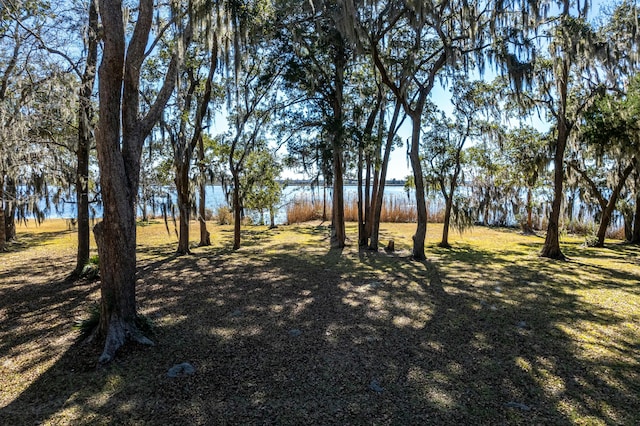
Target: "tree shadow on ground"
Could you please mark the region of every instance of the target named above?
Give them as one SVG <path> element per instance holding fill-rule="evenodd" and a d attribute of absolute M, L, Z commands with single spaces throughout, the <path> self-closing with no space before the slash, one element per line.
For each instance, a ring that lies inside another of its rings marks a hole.
<path fill-rule="evenodd" d="M 613 350 L 621 353 L 617 363 L 581 357 L 580 344 L 563 326 L 580 322 L 613 327 L 626 320 L 567 291 L 574 285 L 565 263 L 532 260 L 532 265 L 506 261 L 503 254 L 465 247 L 435 253 L 436 260 L 418 263 L 394 254 L 305 248 L 281 243 L 279 252 L 265 254 L 258 245 L 233 253 L 215 248 L 200 248 L 195 256 L 160 256 L 141 261 L 138 286 L 140 311 L 155 321 L 155 348 L 128 347 L 111 366 L 97 371 L 91 368 L 100 350 L 74 344 L 0 412 L 0 424 L 63 423 L 250 424 L 568 424 L 578 420 L 615 424 L 639 423 L 637 359 L 640 350 L 638 330 L 631 329 Z M 194 375 L 170 379 L 166 373 L 169 366 L 187 361 L 197 369 Z M 55 288 L 32 303 L 31 311 L 54 309 L 49 298 L 56 294 Z M 612 270 L 606 282 L 589 284 L 606 286 L 618 279 Z M 39 330 L 24 339 L 41 339 L 48 331 Z M 499 275 L 486 267 L 501 264 Z M 68 304 L 82 304 L 82 293 Z M 311 232 L 321 245 L 323 235 Z M 9 348 L 4 346 L 0 353 L 4 359 Z"/>
<path fill-rule="evenodd" d="M 6 252 L 18 252 L 25 251 L 31 248 L 44 245 L 58 238 L 63 235 L 75 235 L 77 231 L 75 230 L 69 230 L 65 231 L 39 232 L 26 231 L 20 232 L 16 237 L 16 239 L 9 241 L 6 246 Z"/>

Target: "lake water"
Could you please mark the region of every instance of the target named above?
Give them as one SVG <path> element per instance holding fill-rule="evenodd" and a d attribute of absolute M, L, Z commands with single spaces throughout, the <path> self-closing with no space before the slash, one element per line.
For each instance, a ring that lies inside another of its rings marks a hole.
<path fill-rule="evenodd" d="M 284 188 L 282 202 L 278 207 L 276 218 L 276 224 L 282 224 L 286 222 L 286 207 L 297 198 L 308 197 L 319 200 L 323 200 L 323 188 L 316 188 L 312 190 L 309 186 L 291 185 Z M 215 213 L 219 207 L 227 205 L 223 188 L 219 185 L 207 186 L 206 207 Z M 52 205 L 49 209 L 45 211 L 48 218 L 76 218 L 76 206 L 74 202 L 63 202 L 57 207 Z M 412 189 L 408 195 L 403 186 L 385 186 L 385 197 L 397 200 L 404 200 L 410 205 L 415 205 L 415 196 Z M 345 200 L 355 200 L 357 196 L 357 185 L 344 185 Z M 166 197 L 156 197 L 154 215 L 162 216 L 162 204 L 168 205 L 167 201 Z M 102 214 L 102 207 L 97 205 L 92 205 L 91 215 L 98 219 Z M 332 192 L 331 187 L 326 189 L 327 201 L 331 202 Z M 259 216 L 258 212 L 247 212 L 254 220 L 258 220 Z M 172 203 L 175 207 L 176 199 L 176 193 L 170 192 Z M 147 212 L 152 214 L 152 209 L 149 205 Z M 72 193 L 69 199 L 74 201 L 75 197 Z M 138 215 L 142 217 L 142 210 L 138 209 Z M 45 207 L 43 202 L 41 209 Z"/>

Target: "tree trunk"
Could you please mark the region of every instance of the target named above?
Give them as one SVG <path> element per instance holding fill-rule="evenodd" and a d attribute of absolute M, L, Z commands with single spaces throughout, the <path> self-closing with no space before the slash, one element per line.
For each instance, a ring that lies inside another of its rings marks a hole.
<path fill-rule="evenodd" d="M 190 254 L 189 240 L 190 238 L 189 233 L 190 211 L 191 213 L 190 197 L 189 178 L 188 174 L 189 168 L 189 164 L 179 164 L 175 179 L 177 191 L 177 197 L 179 213 L 179 238 L 177 252 L 179 254 Z"/>
<path fill-rule="evenodd" d="M 611 218 L 612 214 L 615 209 L 615 203 L 617 202 L 618 194 L 613 193 L 608 203 L 606 208 L 602 211 L 602 215 L 596 235 L 597 240 L 593 247 L 604 247 L 604 243 L 606 236 L 606 232 L 608 228 Z"/>
<path fill-rule="evenodd" d="M 564 163 L 564 156 L 568 139 L 572 126 L 568 122 L 567 118 L 568 96 L 568 90 L 570 59 L 564 58 L 562 64 L 561 75 L 557 79 L 560 106 L 557 121 L 557 132 L 558 132 L 554 157 L 554 196 L 544 245 L 541 251 L 540 256 L 563 261 L 565 257 L 560 248 L 559 237 L 559 226 L 561 210 L 561 205 L 563 197 Z"/>
<path fill-rule="evenodd" d="M 327 196 L 326 191 L 327 193 L 326 178 L 325 181 L 323 185 L 323 204 L 322 221 L 325 222 L 327 221 Z"/>
<path fill-rule="evenodd" d="M 141 220 L 146 223 L 150 222 L 149 221 L 148 211 L 147 198 L 143 198 L 139 204 L 141 209 L 142 216 Z M 145 191 L 144 186 L 142 190 L 143 192 Z"/>
<path fill-rule="evenodd" d="M 597 233 L 597 241 L 594 247 L 603 247 L 606 235 L 606 232 L 608 227 L 620 193 L 626 182 L 629 176 L 635 167 L 636 161 L 635 157 L 633 157 L 630 164 L 622 171 L 618 182 L 613 190 L 606 207 L 603 209 L 601 221 Z"/>
<path fill-rule="evenodd" d="M 335 72 L 334 77 L 334 91 L 332 101 L 332 138 L 333 160 L 333 196 L 332 215 L 333 229 L 331 237 L 331 248 L 341 248 L 345 247 L 346 241 L 346 233 L 344 211 L 343 165 L 343 153 L 342 155 L 344 134 L 343 101 L 344 71 L 346 64 L 346 53 L 344 41 L 338 34 L 335 43 L 336 51 L 334 59 Z"/>
<path fill-rule="evenodd" d="M 416 232 L 413 237 L 413 248 L 412 257 L 416 260 L 426 260 L 425 249 L 425 243 L 427 228 L 427 215 L 426 200 L 422 167 L 419 152 L 421 128 L 421 121 L 424 104 L 426 100 L 426 94 L 421 92 L 415 109 L 409 114 L 412 120 L 412 134 L 410 152 L 410 159 L 413 171 L 415 185 L 417 216 L 417 225 Z"/>
<path fill-rule="evenodd" d="M 140 178 L 140 165 L 143 143 L 158 120 L 175 85 L 180 55 L 174 55 L 171 59 L 161 88 L 155 101 L 144 117 L 139 114 L 139 89 L 141 68 L 144 60 L 153 19 L 153 0 L 140 0 L 135 28 L 131 37 L 125 38 L 124 23 L 121 0 L 100 0 L 99 7 L 102 24 L 103 55 L 99 71 L 99 122 L 97 128 L 96 140 L 103 205 L 103 221 L 94 227 L 100 260 L 101 292 L 101 316 L 97 335 L 105 340 L 104 351 L 98 361 L 102 364 L 111 361 L 120 347 L 129 339 L 146 345 L 153 343 L 140 332 L 136 324 L 136 231 L 135 210 Z M 126 49 L 126 38 L 130 43 Z"/>
<path fill-rule="evenodd" d="M 633 223 L 633 229 L 632 238 L 630 242 L 634 244 L 640 244 L 640 190 L 636 189 L 635 205 L 635 209 Z"/>
<path fill-rule="evenodd" d="M 560 126 L 558 130 L 559 134 L 554 159 L 554 197 L 552 202 L 552 206 L 549 218 L 545 242 L 540 256 L 564 261 L 565 257 L 561 251 L 559 241 L 559 225 L 561 209 L 561 204 L 563 196 L 563 187 L 564 171 L 563 167 L 564 153 L 566 146 L 566 128 L 561 131 Z"/>
<path fill-rule="evenodd" d="M 4 195 L 4 176 L 0 173 L 0 252 L 5 251 L 6 249 L 6 241 L 5 220 Z"/>
<path fill-rule="evenodd" d="M 401 102 L 396 102 L 392 119 L 390 125 L 384 149 L 383 159 L 382 160 L 379 180 L 379 184 L 374 192 L 375 196 L 373 203 L 373 215 L 371 229 L 369 249 L 375 251 L 377 251 L 379 247 L 379 233 L 381 218 L 381 212 L 384 199 L 384 192 L 390 155 L 393 144 L 393 139 L 396 133 L 397 127 L 397 123 L 401 108 Z"/>
<path fill-rule="evenodd" d="M 372 164 L 371 159 L 371 155 L 367 154 L 365 157 L 365 169 L 364 196 L 364 214 L 366 242 L 367 244 L 371 236 L 372 226 L 371 222 L 373 218 L 373 207 L 372 203 L 374 199 L 372 194 L 371 177 Z"/>
<path fill-rule="evenodd" d="M 370 153 L 371 149 L 367 149 L 367 154 L 364 154 L 365 144 L 371 143 L 373 130 L 379 111 L 382 110 L 383 93 L 379 85 L 376 102 L 369 114 L 360 140 L 358 164 L 359 196 L 360 203 L 364 203 L 364 207 L 360 209 L 362 216 L 359 220 L 360 224 L 359 229 L 360 236 L 359 241 L 359 247 L 366 247 L 371 233 L 371 198 L 370 188 L 371 174 L 371 157 Z M 364 198 L 362 196 L 362 172 L 364 167 L 366 169 L 365 173 Z M 377 147 L 376 152 L 379 157 L 381 137 L 376 138 Z M 379 136 L 381 133 L 382 122 L 379 125 Z"/>
<path fill-rule="evenodd" d="M 275 217 L 276 211 L 274 207 L 270 207 L 269 209 L 270 221 L 270 228 L 272 229 L 276 228 L 275 219 Z"/>
<path fill-rule="evenodd" d="M 533 195 L 532 190 L 529 186 L 529 188 L 527 188 L 527 200 L 526 204 L 527 220 L 524 231 L 524 233 L 528 234 L 532 234 L 534 233 L 533 228 L 532 217 L 533 203 L 532 199 Z"/>
<path fill-rule="evenodd" d="M 234 221 L 234 235 L 233 250 L 237 250 L 240 248 L 241 238 L 241 229 L 242 211 L 240 199 L 240 191 L 239 172 L 233 169 L 232 175 L 233 179 L 233 191 L 232 198 Z"/>
<path fill-rule="evenodd" d="M 627 211 L 623 213 L 624 225 L 624 231 L 625 241 L 627 242 L 631 242 L 633 238 L 633 212 L 631 211 Z"/>
<path fill-rule="evenodd" d="M 79 120 L 79 136 L 77 154 L 76 188 L 78 240 L 76 263 L 74 274 L 79 275 L 88 261 L 90 256 L 90 236 L 88 188 L 89 170 L 89 159 L 90 139 L 87 124 L 84 117 Z"/>
<path fill-rule="evenodd" d="M 376 214 L 377 210 L 376 206 L 378 201 L 379 183 L 383 168 L 385 172 L 383 180 L 386 180 L 386 167 L 383 159 L 381 162 L 382 150 L 382 142 L 384 135 L 384 125 L 386 112 L 386 103 L 384 100 L 384 94 L 380 93 L 381 97 L 381 103 L 379 107 L 378 129 L 376 140 L 378 146 L 375 152 L 375 156 L 373 162 L 370 153 L 367 157 L 367 190 L 371 195 L 368 203 L 369 210 L 366 217 L 367 227 L 367 235 L 369 239 L 369 250 L 377 250 L 380 216 Z M 375 249 L 371 243 L 374 232 L 374 222 L 378 222 L 375 239 Z M 372 187 L 369 191 L 369 183 L 373 177 Z M 400 107 L 396 102 L 396 108 Z M 395 132 L 390 130 L 390 132 L 395 134 Z M 384 193 L 384 184 L 382 190 Z"/>
<path fill-rule="evenodd" d="M 571 190 L 568 199 L 567 204 L 568 220 L 570 224 L 573 221 L 575 201 L 576 196 L 575 191 L 576 190 Z"/>
<path fill-rule="evenodd" d="M 445 185 L 446 183 L 444 177 L 439 180 L 442 195 L 445 200 L 445 209 L 443 223 L 443 230 L 442 239 L 438 246 L 445 248 L 449 248 L 448 238 L 449 232 L 451 215 L 453 203 L 453 199 L 454 185 L 453 178 L 451 183 L 449 192 L 448 194 Z"/>
<path fill-rule="evenodd" d="M 13 201 L 5 203 L 4 215 L 5 227 L 5 241 L 11 241 L 16 239 L 16 215 L 17 207 L 16 203 L 17 195 L 17 190 L 15 180 L 7 177 L 5 189 L 5 196 Z"/>
<path fill-rule="evenodd" d="M 358 199 L 357 203 L 358 207 L 358 243 L 359 247 L 366 247 L 368 239 L 366 231 L 365 216 L 365 208 L 368 210 L 365 205 L 363 190 L 363 179 L 362 175 L 364 160 L 364 156 L 362 144 L 360 144 L 358 151 L 357 177 L 358 183 L 357 189 L 358 193 Z"/>
<path fill-rule="evenodd" d="M 342 151 L 340 142 L 334 142 L 334 152 L 333 156 L 334 168 L 333 187 L 332 210 L 332 219 L 333 227 L 330 244 L 331 248 L 341 248 L 345 247 L 346 241 L 346 233 L 344 213 L 344 199 L 343 182 Z"/>
<path fill-rule="evenodd" d="M 207 229 L 206 220 L 206 180 L 204 166 L 204 146 L 202 138 L 200 136 L 198 143 L 198 160 L 200 177 L 199 188 L 199 219 L 200 239 L 199 246 L 211 246 L 210 234 Z"/>
<path fill-rule="evenodd" d="M 439 247 L 447 248 L 451 247 L 448 241 L 449 230 L 450 226 L 451 211 L 452 213 L 453 197 L 449 196 L 445 198 L 445 211 L 443 225 L 443 230 L 442 239 L 440 243 L 439 242 Z"/>
<path fill-rule="evenodd" d="M 87 57 L 84 72 L 82 78 L 82 85 L 79 91 L 78 120 L 78 144 L 76 154 L 77 161 L 76 180 L 77 221 L 78 231 L 78 242 L 76 264 L 73 274 L 79 276 L 90 258 L 90 226 L 88 188 L 89 176 L 89 155 L 93 139 L 92 134 L 92 121 L 94 116 L 91 98 L 94 89 L 96 72 L 98 49 L 98 35 L 99 27 L 97 5 L 97 0 L 90 0 L 87 33 Z"/>

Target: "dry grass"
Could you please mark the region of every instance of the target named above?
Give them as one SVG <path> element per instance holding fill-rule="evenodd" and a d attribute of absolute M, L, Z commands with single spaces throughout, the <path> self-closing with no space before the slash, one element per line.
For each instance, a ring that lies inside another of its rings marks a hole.
<path fill-rule="evenodd" d="M 405 197 L 397 196 L 384 198 L 381 214 L 381 221 L 387 223 L 413 223 L 417 221 L 417 216 L 415 206 L 408 203 Z M 309 197 L 297 197 L 291 204 L 287 206 L 287 223 L 292 224 L 297 224 L 322 219 L 323 211 L 323 202 Z M 345 200 L 345 221 L 357 222 L 358 218 L 358 205 L 356 197 Z M 435 223 L 443 223 L 444 212 L 440 209 L 434 213 L 429 212 L 429 221 Z M 326 207 L 327 216 L 331 215 L 331 205 L 329 202 Z"/>
<path fill-rule="evenodd" d="M 324 206 L 322 200 L 313 199 L 305 196 L 303 197 L 297 197 L 286 207 L 287 223 L 292 224 L 298 224 L 315 220 L 321 220 L 323 216 Z M 330 205 L 326 205 L 326 209 L 327 215 L 330 215 Z"/>
<path fill-rule="evenodd" d="M 176 238 L 160 222 L 139 228 L 139 311 L 155 321 L 155 348 L 128 347 L 109 367 L 95 370 L 99 347 L 77 343 L 71 325 L 98 296 L 98 283 L 64 281 L 73 266 L 75 234 L 66 230 L 63 223 L 46 222 L 42 228 L 19 229 L 20 242 L 0 257 L 0 424 L 590 424 L 640 424 L 640 281 L 639 248 L 614 242 L 604 249 L 582 248 L 582 239 L 564 238 L 563 247 L 569 262 L 552 262 L 537 257 L 543 239 L 506 230 L 477 228 L 465 235 L 451 234 L 452 250 L 437 248 L 442 226 L 428 226 L 428 263 L 408 261 L 413 224 L 383 225 L 381 240 L 395 239 L 396 254 L 358 252 L 354 244 L 341 251 L 328 250 L 328 228 L 315 223 L 277 228 L 247 227 L 243 234 L 244 248 L 231 252 L 231 227 L 211 225 L 213 247 L 194 248 L 195 256 L 175 257 Z M 166 369 L 179 362 L 189 362 L 197 368 L 194 376 L 169 379 Z M 355 227 L 348 226 L 349 236 L 355 236 Z"/>

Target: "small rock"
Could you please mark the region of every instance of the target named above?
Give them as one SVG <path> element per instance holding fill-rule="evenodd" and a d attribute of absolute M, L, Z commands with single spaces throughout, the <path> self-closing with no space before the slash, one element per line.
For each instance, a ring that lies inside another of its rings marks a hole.
<path fill-rule="evenodd" d="M 293 329 L 289 330 L 289 335 L 292 337 L 299 337 L 302 333 L 302 331 L 298 329 Z"/>
<path fill-rule="evenodd" d="M 502 292 L 502 288 L 500 286 L 496 286 L 494 290 L 496 291 L 494 292 L 500 293 Z"/>
<path fill-rule="evenodd" d="M 532 409 L 528 405 L 521 403 L 513 401 L 511 401 L 505 404 L 508 408 L 512 408 L 519 409 L 525 411 L 529 411 Z"/>
<path fill-rule="evenodd" d="M 381 286 L 382 286 L 382 283 L 378 281 L 373 281 L 369 283 L 369 286 L 374 289 L 376 289 Z"/>
<path fill-rule="evenodd" d="M 369 389 L 377 393 L 381 393 L 384 392 L 384 389 L 376 379 L 372 379 L 369 385 Z"/>
<path fill-rule="evenodd" d="M 196 371 L 194 367 L 189 363 L 185 362 L 180 364 L 175 365 L 168 370 L 167 375 L 170 378 L 175 378 L 181 376 L 186 376 L 193 375 Z"/>

